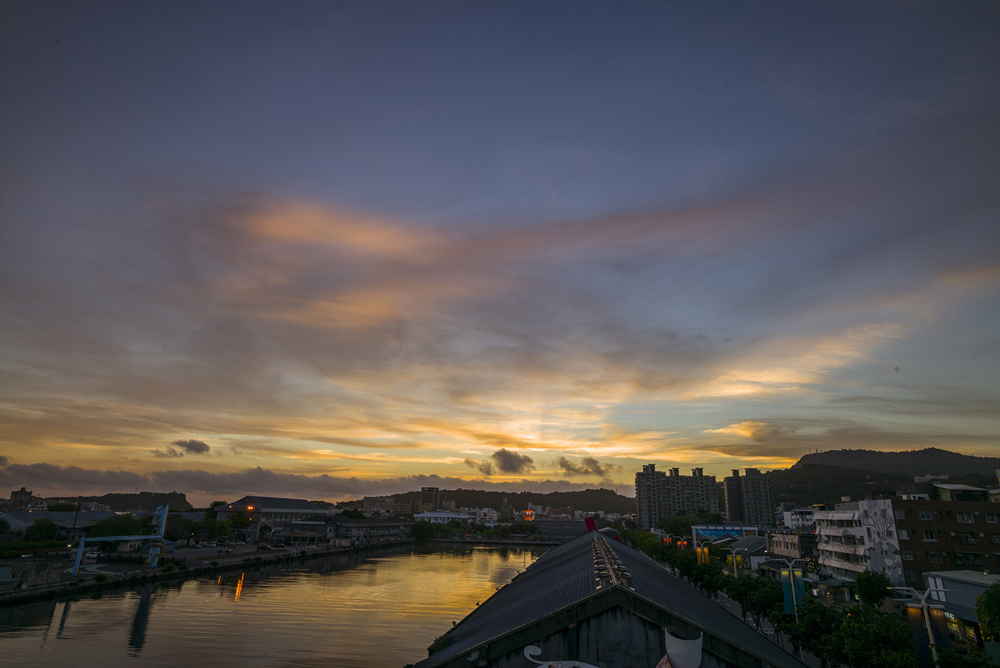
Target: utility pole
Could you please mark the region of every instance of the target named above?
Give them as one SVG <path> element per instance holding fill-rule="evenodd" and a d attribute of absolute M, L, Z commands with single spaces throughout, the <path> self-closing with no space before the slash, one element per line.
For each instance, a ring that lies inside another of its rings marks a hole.
<path fill-rule="evenodd" d="M 922 593 L 911 587 L 905 586 L 894 586 L 889 589 L 905 591 L 910 593 L 920 600 L 924 620 L 934 665 L 938 666 L 938 657 L 929 615 L 929 607 L 927 603 L 927 599 L 931 592 L 944 592 L 950 590 L 935 588 L 928 589 Z"/>

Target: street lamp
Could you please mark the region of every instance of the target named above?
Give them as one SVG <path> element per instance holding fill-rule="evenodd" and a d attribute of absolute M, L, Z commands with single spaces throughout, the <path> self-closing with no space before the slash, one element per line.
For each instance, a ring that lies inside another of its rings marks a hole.
<path fill-rule="evenodd" d="M 922 610 L 934 665 L 938 665 L 938 656 L 936 650 L 929 614 L 929 607 L 927 603 L 927 599 L 931 592 L 944 592 L 949 590 L 937 588 L 932 588 L 928 589 L 922 593 L 911 587 L 905 586 L 894 586 L 889 588 L 892 589 L 906 591 L 910 593 L 920 600 Z"/>
<path fill-rule="evenodd" d="M 791 593 L 793 610 L 796 623 L 797 625 L 799 622 L 798 604 L 796 592 L 794 568 L 794 564 L 800 562 L 804 564 L 808 561 L 800 558 L 793 559 L 790 561 L 783 558 L 776 558 L 772 557 L 770 560 L 785 564 L 788 569 L 789 575 L 789 582 Z M 803 648 L 799 647 L 799 658 L 803 659 L 802 649 Z"/>
<path fill-rule="evenodd" d="M 736 552 L 742 551 L 748 553 L 750 551 L 746 548 L 736 548 L 726 547 L 731 553 L 732 557 L 733 569 L 733 577 L 737 577 L 736 558 Z"/>
<path fill-rule="evenodd" d="M 794 564 L 799 562 L 804 563 L 808 562 L 804 559 L 799 558 L 795 559 L 792 559 L 791 562 L 783 558 L 776 558 L 772 557 L 770 560 L 785 564 L 788 569 L 794 615 L 797 623 L 799 622 L 799 617 L 797 607 L 798 603 L 796 595 L 794 572 Z"/>

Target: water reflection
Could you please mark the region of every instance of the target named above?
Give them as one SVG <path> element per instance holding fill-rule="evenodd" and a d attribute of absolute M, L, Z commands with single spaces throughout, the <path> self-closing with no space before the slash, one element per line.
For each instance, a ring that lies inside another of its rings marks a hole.
<path fill-rule="evenodd" d="M 439 635 L 535 560 L 541 551 L 455 546 L 395 549 L 247 569 L 242 572 L 189 581 L 167 587 L 151 585 L 135 591 L 108 592 L 99 600 L 85 599 L 71 602 L 34 604 L 0 610 L 0 643 L 4 648 L 4 661 L 14 665 L 51 666 L 111 666 L 128 657 L 129 663 L 154 665 L 201 664 L 272 666 L 402 666 L 426 657 L 426 649 Z M 60 642 L 48 642 L 49 628 L 56 630 Z"/>
<path fill-rule="evenodd" d="M 134 651 L 129 652 L 129 656 L 137 656 L 145 643 L 152 597 L 153 587 L 151 584 L 143 587 L 140 594 L 139 601 L 133 621 L 128 642 L 128 647 Z M 65 607 L 68 611 L 69 604 Z"/>

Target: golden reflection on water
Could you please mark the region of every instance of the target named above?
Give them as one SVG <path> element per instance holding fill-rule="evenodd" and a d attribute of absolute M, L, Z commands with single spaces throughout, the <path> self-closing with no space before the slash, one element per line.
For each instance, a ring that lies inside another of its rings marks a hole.
<path fill-rule="evenodd" d="M 116 665 L 127 655 L 131 666 L 208 665 L 286 666 L 292 657 L 297 668 L 369 666 L 395 668 L 426 658 L 428 645 L 538 558 L 545 548 L 533 550 L 449 546 L 355 554 L 249 569 L 240 574 L 189 580 L 172 586 L 154 585 L 141 598 L 137 592 L 109 593 L 101 598 L 49 605 L 41 614 L 48 622 L 26 615 L 22 625 L 0 629 L 0 643 L 5 648 L 1 664 L 47 667 Z"/>

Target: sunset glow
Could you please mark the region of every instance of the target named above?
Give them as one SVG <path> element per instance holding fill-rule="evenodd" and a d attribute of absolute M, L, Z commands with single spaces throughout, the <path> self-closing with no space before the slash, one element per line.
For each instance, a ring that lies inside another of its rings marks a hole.
<path fill-rule="evenodd" d="M 196 504 L 254 494 L 338 500 L 433 486 L 544 491 L 605 486 L 627 494 L 641 465 L 700 467 L 720 477 L 739 467 L 784 468 L 814 450 L 938 448 L 996 456 L 1000 412 L 1000 13 L 992 3 L 727 3 L 725 12 L 695 3 L 292 3 L 229 4 L 10 2 L 0 10 L 0 45 L 8 100 L 0 109 L 0 374 L 0 484 L 45 495 L 178 490 Z"/>

